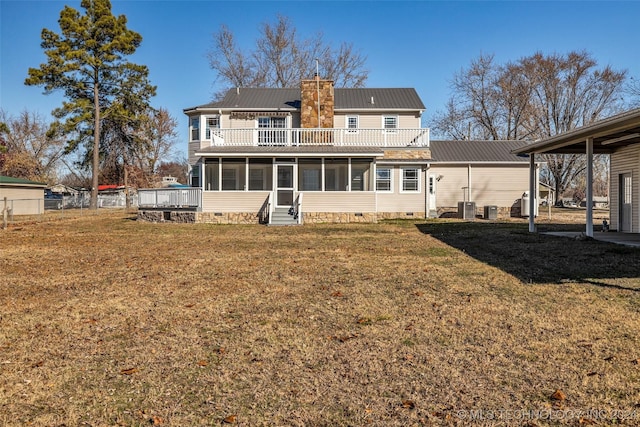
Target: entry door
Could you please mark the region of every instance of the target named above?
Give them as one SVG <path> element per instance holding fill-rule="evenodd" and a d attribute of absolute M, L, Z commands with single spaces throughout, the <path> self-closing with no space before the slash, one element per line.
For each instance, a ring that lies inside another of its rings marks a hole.
<path fill-rule="evenodd" d="M 276 207 L 289 207 L 293 205 L 294 187 L 294 165 L 289 165 L 279 164 L 277 167 L 276 192 Z"/>
<path fill-rule="evenodd" d="M 428 193 L 429 201 L 428 205 L 430 211 L 434 212 L 437 210 L 436 205 L 436 194 L 437 178 L 435 174 L 429 174 L 428 183 Z"/>
<path fill-rule="evenodd" d="M 631 173 L 619 174 L 619 231 L 624 232 L 631 232 L 632 226 L 632 196 L 633 192 L 632 185 L 632 177 Z"/>

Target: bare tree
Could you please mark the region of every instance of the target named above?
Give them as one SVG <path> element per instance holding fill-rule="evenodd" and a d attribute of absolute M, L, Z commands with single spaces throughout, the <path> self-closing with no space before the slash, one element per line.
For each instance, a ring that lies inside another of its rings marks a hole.
<path fill-rule="evenodd" d="M 446 137 L 500 140 L 534 140 L 546 138 L 585 125 L 619 111 L 620 106 L 620 96 L 626 77 L 626 71 L 614 71 L 611 67 L 597 68 L 597 62 L 586 51 L 561 54 L 546 55 L 539 53 L 502 66 L 495 63 L 493 56 L 482 55 L 471 63 L 470 67 L 455 75 L 452 84 L 453 94 L 445 111 L 436 114 L 433 125 L 434 131 Z M 546 169 L 542 178 L 556 188 L 556 194 L 560 195 L 585 169 L 585 155 L 545 155 Z"/>
<path fill-rule="evenodd" d="M 321 32 L 307 39 L 300 38 L 296 28 L 287 17 L 278 16 L 275 23 L 265 22 L 260 29 L 260 36 L 256 41 L 255 49 L 246 53 L 238 47 L 233 32 L 223 24 L 219 32 L 213 34 L 213 44 L 207 55 L 211 67 L 217 74 L 217 79 L 225 88 L 217 96 L 225 92 L 227 87 L 293 87 L 298 85 L 301 79 L 313 77 L 316 67 L 316 58 L 319 62 L 321 76 L 334 80 L 336 87 L 363 87 L 369 72 L 364 68 L 366 60 L 352 45 L 346 42 L 335 48 L 325 43 Z"/>
<path fill-rule="evenodd" d="M 60 160 L 63 156 L 65 142 L 63 138 L 51 131 L 49 124 L 39 114 L 25 110 L 15 117 L 8 114 L 0 109 L 0 122 L 4 123 L 2 131 L 5 143 L 5 156 L 0 174 L 52 183 L 57 179 L 57 170 L 60 165 Z"/>
<path fill-rule="evenodd" d="M 637 79 L 632 76 L 630 79 L 628 84 L 626 88 L 626 93 L 631 97 L 628 103 L 631 108 L 640 108 L 640 79 Z"/>
<path fill-rule="evenodd" d="M 179 134 L 177 130 L 178 123 L 176 119 L 170 115 L 169 111 L 165 107 L 151 113 L 143 122 L 140 133 L 140 138 L 143 142 L 134 153 L 136 165 L 150 176 L 156 175 L 158 171 L 158 166 L 161 161 L 169 161 Z"/>

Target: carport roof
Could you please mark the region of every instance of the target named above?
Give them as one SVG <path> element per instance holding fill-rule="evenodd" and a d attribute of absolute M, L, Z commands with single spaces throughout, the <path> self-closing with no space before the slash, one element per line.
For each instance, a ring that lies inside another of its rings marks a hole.
<path fill-rule="evenodd" d="M 622 147 L 632 144 L 640 143 L 640 107 L 593 123 L 523 147 L 513 150 L 514 154 L 546 153 L 563 154 L 570 154 L 575 153 L 582 154 L 586 152 L 586 138 L 593 138 L 593 152 L 605 154 L 611 153 Z"/>

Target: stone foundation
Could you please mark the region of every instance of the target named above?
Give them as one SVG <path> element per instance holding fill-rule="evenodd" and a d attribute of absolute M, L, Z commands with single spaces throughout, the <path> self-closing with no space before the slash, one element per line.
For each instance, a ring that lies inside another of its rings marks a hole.
<path fill-rule="evenodd" d="M 138 211 L 137 220 L 142 221 L 160 223 L 164 222 L 183 223 L 237 224 L 259 224 L 263 222 L 258 214 L 246 212 L 228 213 L 201 212 L 185 211 L 163 211 L 156 210 L 152 211 Z M 402 212 L 383 212 L 377 213 L 371 212 L 357 213 L 327 212 L 311 212 L 303 213 L 303 223 L 313 224 L 320 223 L 375 223 L 381 220 L 400 219 L 425 219 L 425 213 L 421 211 L 412 213 Z M 439 210 L 438 215 L 442 214 Z"/>
<path fill-rule="evenodd" d="M 216 213 L 212 212 L 197 212 L 197 222 L 200 223 L 223 224 L 260 224 L 260 217 L 256 213 L 242 212 L 233 213 L 231 212 Z"/>

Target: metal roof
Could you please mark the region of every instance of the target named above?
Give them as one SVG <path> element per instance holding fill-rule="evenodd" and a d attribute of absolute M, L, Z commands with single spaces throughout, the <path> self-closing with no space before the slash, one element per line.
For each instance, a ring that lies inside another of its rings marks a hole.
<path fill-rule="evenodd" d="M 11 177 L 5 176 L 0 176 L 0 185 L 2 184 L 6 185 L 23 186 L 42 187 L 46 187 L 46 184 L 25 179 Z"/>
<path fill-rule="evenodd" d="M 334 93 L 334 110 L 399 110 L 424 111 L 425 107 L 414 88 L 335 88 Z M 223 100 L 185 109 L 185 112 L 200 109 L 267 110 L 298 111 L 301 103 L 300 88 L 235 88 L 229 90 Z"/>
<path fill-rule="evenodd" d="M 593 138 L 593 153 L 611 153 L 622 147 L 632 144 L 640 143 L 640 109 L 635 109 L 600 120 L 593 123 L 543 140 L 514 150 L 515 153 L 563 153 L 568 154 L 575 153 L 582 154 L 586 153 L 586 138 Z"/>
<path fill-rule="evenodd" d="M 513 154 L 512 151 L 520 148 L 526 145 L 526 141 L 500 140 L 481 141 L 475 140 L 457 140 L 435 141 L 431 140 L 430 145 L 431 154 L 433 163 L 475 163 L 479 162 L 498 163 L 528 163 L 528 158 Z"/>

